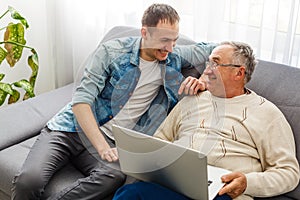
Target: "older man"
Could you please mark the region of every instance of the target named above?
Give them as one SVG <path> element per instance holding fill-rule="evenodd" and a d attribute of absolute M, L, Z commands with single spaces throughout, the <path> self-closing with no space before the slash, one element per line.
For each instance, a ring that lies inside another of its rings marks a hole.
<path fill-rule="evenodd" d="M 271 102 L 245 87 L 246 83 L 250 80 L 256 64 L 252 49 L 247 44 L 236 42 L 223 42 L 213 50 L 206 65 L 205 71 L 207 91 L 194 96 L 185 97 L 173 110 L 155 134 L 159 138 L 177 143 L 200 151 L 206 154 L 210 165 L 221 167 L 233 172 L 220 177 L 225 184 L 215 199 L 238 199 L 247 200 L 256 197 L 266 197 L 278 195 L 289 191 L 296 187 L 299 181 L 299 166 L 295 154 L 295 144 L 291 128 L 281 111 Z M 149 183 L 139 182 L 119 189 L 114 199 L 125 199 L 130 192 L 131 199 L 142 196 L 142 199 L 162 199 L 166 197 L 174 199 L 189 199 L 184 196 L 157 185 Z"/>

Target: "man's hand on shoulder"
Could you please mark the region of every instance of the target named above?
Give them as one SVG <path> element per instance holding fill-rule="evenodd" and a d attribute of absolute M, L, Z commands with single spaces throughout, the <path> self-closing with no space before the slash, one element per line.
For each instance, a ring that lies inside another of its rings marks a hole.
<path fill-rule="evenodd" d="M 227 194 L 233 199 L 237 197 L 242 194 L 245 190 L 247 186 L 247 181 L 246 177 L 243 173 L 237 172 L 234 172 L 230 173 L 221 177 L 222 182 L 226 183 L 224 187 L 219 191 L 219 195 Z"/>
<path fill-rule="evenodd" d="M 179 96 L 180 95 L 184 93 L 184 94 L 189 95 L 194 95 L 205 90 L 206 88 L 206 84 L 204 78 L 202 76 L 198 79 L 199 78 L 196 78 L 189 76 L 182 82 L 180 87 L 178 91 Z"/>

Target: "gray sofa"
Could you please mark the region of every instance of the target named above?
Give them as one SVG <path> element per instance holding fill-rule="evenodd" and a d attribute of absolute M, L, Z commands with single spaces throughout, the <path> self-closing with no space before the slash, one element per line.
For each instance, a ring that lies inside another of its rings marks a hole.
<path fill-rule="evenodd" d="M 11 193 L 12 180 L 14 176 L 19 170 L 27 155 L 31 146 L 36 139 L 40 130 L 52 116 L 68 102 L 71 100 L 72 93 L 74 88 L 73 84 L 68 85 L 40 95 L 34 98 L 12 105 L 6 107 L 0 108 L 0 200 L 5 200 L 10 199 Z M 297 148 L 297 158 L 300 159 L 300 123 L 298 122 L 300 118 L 300 90 L 296 88 L 300 85 L 300 69 L 295 68 L 288 66 L 260 60 L 252 79 L 248 85 L 248 87 L 263 96 L 275 103 L 282 111 L 290 123 L 294 132 Z M 47 186 L 42 199 L 46 199 L 51 193 L 55 193 L 63 188 L 69 183 L 84 176 L 70 164 L 58 171 Z M 106 41 L 112 38 L 132 35 L 134 36 L 139 35 L 139 30 L 131 27 L 115 27 L 107 33 L 102 42 Z M 300 185 L 296 189 L 291 192 L 276 197 L 266 198 L 268 199 L 281 200 L 300 199 Z M 195 43 L 182 35 L 177 44 L 191 44 Z M 189 75 L 190 71 L 186 71 L 184 75 Z"/>

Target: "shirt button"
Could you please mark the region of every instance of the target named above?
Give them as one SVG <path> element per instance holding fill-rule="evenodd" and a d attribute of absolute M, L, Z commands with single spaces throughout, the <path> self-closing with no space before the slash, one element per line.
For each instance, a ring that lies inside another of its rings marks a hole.
<path fill-rule="evenodd" d="M 123 106 L 121 105 L 119 105 L 120 110 Z"/>
<path fill-rule="evenodd" d="M 108 117 L 111 119 L 114 117 L 111 115 Z"/>
<path fill-rule="evenodd" d="M 130 91 L 129 96 L 132 96 L 133 93 L 131 92 Z"/>

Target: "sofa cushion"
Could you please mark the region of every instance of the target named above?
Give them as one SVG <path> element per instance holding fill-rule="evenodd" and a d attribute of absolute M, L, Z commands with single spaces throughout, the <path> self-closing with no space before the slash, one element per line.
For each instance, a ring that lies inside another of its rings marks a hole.
<path fill-rule="evenodd" d="M 258 64 L 250 82 L 249 82 L 247 86 L 258 94 L 273 102 L 283 113 L 287 119 L 291 126 L 293 131 L 296 144 L 296 147 L 299 147 L 300 143 L 300 125 L 299 121 L 300 117 L 300 92 L 299 88 L 300 84 L 300 69 L 276 63 L 259 60 Z M 285 196 L 297 199 L 299 198 L 300 190 L 300 185 L 298 185 L 296 189 L 289 193 L 285 194 Z M 298 163 L 300 158 L 300 149 L 296 148 Z"/>
<path fill-rule="evenodd" d="M 10 191 L 12 179 L 21 167 L 29 151 L 29 149 L 32 145 L 36 138 L 37 137 L 35 137 L 16 145 L 14 145 L 10 147 L 0 151 L 0 158 L 1 162 L 0 169 L 1 172 L 0 187 L 4 192 Z"/>
<path fill-rule="evenodd" d="M 0 109 L 0 139 L 0 150 L 25 140 L 33 136 L 38 134 L 41 129 L 52 116 L 68 102 L 71 100 L 71 96 L 72 92 L 73 84 L 71 84 L 61 88 L 45 93 L 33 98 L 4 107 Z"/>

